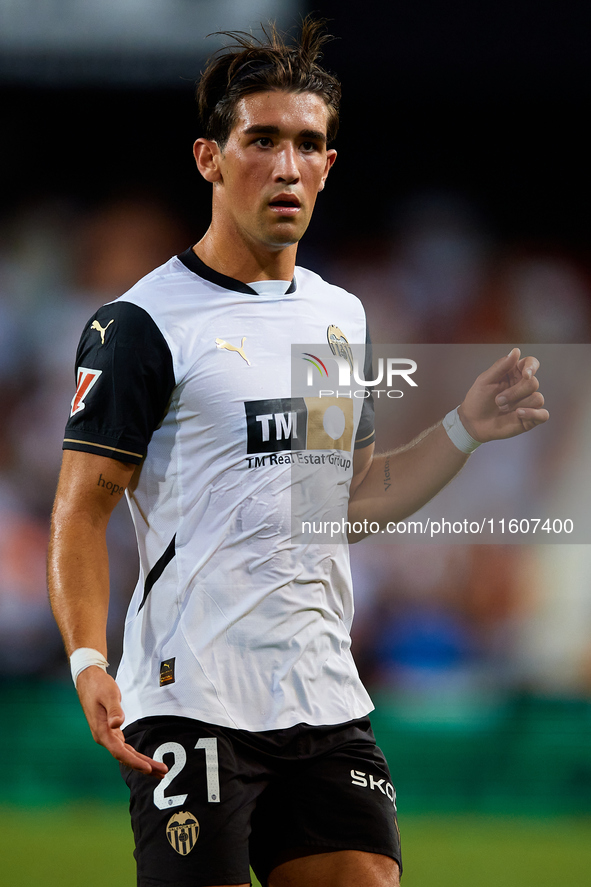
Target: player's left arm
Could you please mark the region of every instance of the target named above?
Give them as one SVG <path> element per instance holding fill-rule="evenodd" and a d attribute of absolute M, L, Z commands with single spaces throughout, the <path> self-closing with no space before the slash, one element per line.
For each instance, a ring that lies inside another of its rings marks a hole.
<path fill-rule="evenodd" d="M 372 443 L 368 446 L 354 451 L 353 458 L 353 476 L 351 482 L 349 495 L 351 500 L 361 484 L 362 484 L 371 468 L 375 453 L 375 443 Z"/>
<path fill-rule="evenodd" d="M 349 507 L 349 521 L 372 521 L 384 526 L 387 522 L 402 520 L 417 511 L 450 482 L 470 457 L 455 446 L 440 421 L 406 445 L 389 453 L 376 456 L 371 447 L 361 451 L 355 463 Z M 462 424 L 470 436 L 480 443 L 512 437 L 530 430 L 548 419 L 548 411 L 543 408 L 544 402 L 536 375 L 540 362 L 534 357 L 520 358 L 520 350 L 516 348 L 477 377 L 458 410 Z M 350 539 L 355 542 L 363 536 L 359 535 Z"/>

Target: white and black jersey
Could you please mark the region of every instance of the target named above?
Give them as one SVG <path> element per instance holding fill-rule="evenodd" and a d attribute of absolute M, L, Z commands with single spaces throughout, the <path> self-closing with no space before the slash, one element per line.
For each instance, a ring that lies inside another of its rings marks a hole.
<path fill-rule="evenodd" d="M 312 414 L 315 407 L 302 398 L 294 404 L 291 389 L 291 343 L 326 342 L 327 328 L 338 328 L 352 345 L 366 344 L 366 318 L 359 299 L 299 266 L 291 283 L 247 285 L 213 272 L 189 249 L 145 277 L 120 299 L 99 309 L 83 331 L 76 362 L 76 389 L 63 447 L 106 456 L 138 466 L 127 494 L 136 530 L 140 557 L 140 574 L 125 624 L 124 653 L 117 677 L 128 724 L 144 716 L 180 715 L 219 725 L 256 731 L 286 728 L 298 723 L 333 724 L 364 716 L 373 707 L 357 673 L 349 648 L 353 603 L 347 545 L 294 543 L 290 530 L 292 460 L 310 452 L 310 470 L 324 473 L 346 497 L 352 473 L 352 449 L 374 441 L 372 400 L 350 401 L 350 417 L 341 440 L 324 439 Z"/>

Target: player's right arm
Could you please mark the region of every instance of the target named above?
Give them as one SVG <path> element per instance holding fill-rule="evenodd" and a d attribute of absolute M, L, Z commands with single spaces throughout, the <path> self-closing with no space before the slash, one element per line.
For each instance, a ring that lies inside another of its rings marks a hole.
<path fill-rule="evenodd" d="M 51 605 L 69 657 L 79 647 L 94 648 L 107 657 L 106 631 L 109 597 L 109 575 L 106 530 L 112 511 L 130 482 L 137 466 L 89 453 L 65 449 L 52 518 L 48 564 L 48 582 Z M 168 770 L 166 766 L 138 753 L 126 743 L 121 729 L 124 719 L 119 689 L 114 679 L 98 666 L 90 666 L 79 674 L 76 686 L 94 740 L 103 746 L 120 762 L 134 769 L 162 778 Z"/>

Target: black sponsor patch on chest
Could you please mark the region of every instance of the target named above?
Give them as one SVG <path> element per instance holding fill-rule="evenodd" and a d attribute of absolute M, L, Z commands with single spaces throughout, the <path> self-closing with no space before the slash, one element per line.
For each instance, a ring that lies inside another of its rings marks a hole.
<path fill-rule="evenodd" d="M 273 399 L 245 402 L 247 429 L 247 453 L 252 454 L 302 450 L 306 448 L 308 413 L 304 398 L 277 398 Z"/>

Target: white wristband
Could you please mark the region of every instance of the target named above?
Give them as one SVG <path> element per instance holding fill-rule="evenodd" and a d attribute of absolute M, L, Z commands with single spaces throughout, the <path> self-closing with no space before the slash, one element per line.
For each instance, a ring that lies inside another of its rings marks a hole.
<path fill-rule="evenodd" d="M 470 454 L 483 443 L 474 439 L 466 430 L 462 423 L 457 408 L 447 414 L 442 421 L 443 426 L 453 444 L 462 452 L 466 454 Z"/>
<path fill-rule="evenodd" d="M 73 682 L 75 686 L 79 675 L 82 671 L 91 666 L 95 665 L 101 668 L 106 672 L 107 667 L 109 664 L 103 655 L 98 651 L 92 648 L 81 647 L 75 650 L 70 657 L 70 664 Z"/>

